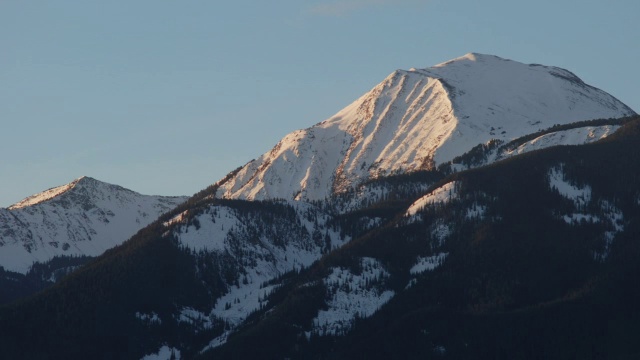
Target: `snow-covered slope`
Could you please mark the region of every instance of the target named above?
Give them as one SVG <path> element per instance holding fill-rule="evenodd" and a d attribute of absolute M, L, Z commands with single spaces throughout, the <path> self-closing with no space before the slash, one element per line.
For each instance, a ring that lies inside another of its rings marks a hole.
<path fill-rule="evenodd" d="M 34 262 L 44 262 L 57 255 L 81 255 L 96 256 L 128 239 L 136 232 L 156 219 L 160 215 L 184 201 L 187 197 L 167 197 L 142 195 L 115 185 L 104 183 L 89 177 L 81 177 L 66 185 L 50 189 L 27 198 L 5 209 L 0 209 L 0 265 L 8 270 L 25 273 Z"/>
<path fill-rule="evenodd" d="M 369 178 L 430 168 L 463 154 L 476 145 L 495 139 L 506 142 L 554 125 L 599 118 L 616 118 L 635 114 L 632 110 L 609 94 L 586 84 L 571 72 L 563 69 L 534 64 L 529 65 L 493 56 L 472 53 L 426 69 L 397 70 L 370 91 L 332 117 L 309 128 L 289 133 L 270 151 L 245 165 L 238 173 L 221 182 L 217 196 L 226 198 L 255 199 L 280 198 L 317 201 Z"/>
<path fill-rule="evenodd" d="M 218 299 L 212 314 L 233 324 L 238 323 L 260 306 L 258 298 L 264 296 L 265 289 L 263 284 L 289 271 L 307 267 L 327 252 L 345 244 L 350 238 L 340 236 L 340 231 L 328 225 L 331 217 L 315 206 L 304 202 L 285 201 L 272 203 L 256 204 L 251 208 L 242 208 L 241 203 L 234 206 L 211 205 L 201 211 L 196 215 L 187 210 L 163 224 L 167 231 L 164 236 L 172 234 L 182 247 L 187 248 L 199 254 L 209 254 L 208 266 L 213 268 L 230 269 L 226 295 Z"/>

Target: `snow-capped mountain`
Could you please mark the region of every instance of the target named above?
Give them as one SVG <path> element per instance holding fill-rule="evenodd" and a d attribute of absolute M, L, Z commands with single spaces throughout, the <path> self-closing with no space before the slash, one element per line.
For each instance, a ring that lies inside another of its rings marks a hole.
<path fill-rule="evenodd" d="M 578 344 L 589 356 L 594 344 L 610 344 L 600 354 L 621 347 L 621 354 L 635 354 L 637 339 L 627 336 L 620 347 L 605 334 L 640 333 L 633 316 L 640 294 L 618 284 L 639 274 L 636 224 L 640 218 L 639 162 L 640 116 L 618 118 L 635 113 L 608 94 L 587 85 L 565 69 L 517 63 L 487 55 L 471 54 L 431 68 L 396 72 L 356 102 L 325 122 L 288 135 L 271 151 L 176 206 L 184 198 L 160 201 L 87 178 L 38 194 L 0 212 L 0 261 L 13 255 L 19 262 L 13 269 L 23 269 L 30 258 L 74 251 L 89 255 L 97 244 L 112 247 L 110 235 L 136 231 L 145 220 L 150 224 L 122 244 L 79 269 L 47 291 L 0 310 L 0 357 L 13 358 L 164 358 L 181 356 L 192 359 L 319 358 L 394 358 L 487 357 L 521 357 L 520 349 L 541 349 L 539 358 L 565 347 L 570 351 L 554 358 L 572 357 Z M 517 338 L 526 341 L 509 350 L 492 346 L 513 343 Z M 531 333 L 542 333 L 546 341 L 529 342 Z M 599 329 L 583 336 L 583 329 Z"/>
<path fill-rule="evenodd" d="M 101 182 L 89 177 L 81 177 L 68 184 L 50 189 L 27 198 L 5 209 L 0 209 L 0 266 L 11 271 L 26 273 L 34 262 L 44 262 L 58 255 L 79 255 L 96 256 L 113 247 L 122 243 L 142 228 L 157 219 L 159 215 L 182 203 L 188 197 L 171 197 L 142 195 L 122 187 Z"/>
<path fill-rule="evenodd" d="M 307 129 L 295 131 L 285 136 L 273 149 L 247 164 L 237 173 L 219 184 L 218 197 L 242 199 L 259 199 L 280 198 L 302 200 L 320 200 L 370 178 L 431 168 L 460 156 L 474 147 L 494 139 L 506 142 L 555 125 L 600 118 L 617 118 L 636 114 L 633 110 L 605 92 L 586 84 L 570 71 L 555 67 L 520 63 L 495 56 L 472 53 L 426 69 L 397 70 L 370 91 L 332 117 Z"/>

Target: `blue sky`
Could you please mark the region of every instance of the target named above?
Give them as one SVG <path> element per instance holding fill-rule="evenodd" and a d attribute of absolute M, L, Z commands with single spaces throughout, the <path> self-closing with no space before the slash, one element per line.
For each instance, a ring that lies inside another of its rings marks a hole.
<path fill-rule="evenodd" d="M 286 133 L 322 121 L 353 101 L 398 68 L 427 67 L 470 52 L 488 53 L 527 63 L 539 63 L 567 68 L 587 82 L 616 96 L 635 110 L 640 112 L 640 29 L 637 25 L 640 3 L 635 0 L 588 1 L 418 0 L 237 1 L 233 2 L 133 0 L 128 1 L 60 0 L 4 0 L 0 2 L 0 187 L 0 206 L 7 206 L 29 195 L 86 175 L 146 194 L 189 195 L 220 179 L 228 172 L 267 151 Z"/>

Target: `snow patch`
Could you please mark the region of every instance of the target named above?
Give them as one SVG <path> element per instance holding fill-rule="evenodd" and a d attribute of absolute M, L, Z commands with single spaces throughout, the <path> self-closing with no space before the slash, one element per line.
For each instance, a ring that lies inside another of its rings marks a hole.
<path fill-rule="evenodd" d="M 211 329 L 213 326 L 213 321 L 211 317 L 204 313 L 194 309 L 190 307 L 186 307 L 181 309 L 181 310 L 177 317 L 177 321 L 180 322 L 190 324 L 195 330 L 195 334 L 203 330 Z"/>
<path fill-rule="evenodd" d="M 141 358 L 141 360 L 169 360 L 173 357 L 177 360 L 181 360 L 181 354 L 179 349 L 170 347 L 164 344 L 156 353 L 148 354 Z"/>
<path fill-rule="evenodd" d="M 219 318 L 224 319 L 234 326 L 238 325 L 250 314 L 267 304 L 267 297 L 278 287 L 275 285 L 261 287 L 260 282 L 255 281 L 247 285 L 233 286 L 227 294 L 219 298 L 212 312 L 212 314 Z M 257 277 L 256 271 L 253 275 Z"/>
<path fill-rule="evenodd" d="M 448 255 L 448 253 L 441 253 L 427 257 L 418 257 L 416 264 L 409 270 L 412 275 L 416 275 L 428 271 L 432 271 L 443 264 L 444 261 Z"/>
<path fill-rule="evenodd" d="M 414 217 L 414 215 L 427 206 L 438 203 L 447 203 L 453 199 L 457 198 L 456 187 L 456 181 L 452 181 L 434 190 L 415 201 L 407 210 L 405 214 L 406 217 Z"/>
<path fill-rule="evenodd" d="M 149 324 L 158 324 L 158 325 L 162 323 L 161 319 L 157 313 L 153 312 L 149 314 L 147 313 L 136 312 L 135 314 L 136 318 L 137 318 L 143 322 Z"/>
<path fill-rule="evenodd" d="M 551 168 L 548 175 L 551 188 L 556 190 L 564 197 L 573 201 L 576 207 L 579 208 L 587 205 L 591 199 L 591 187 L 588 185 L 581 187 L 573 185 L 566 180 L 562 164 L 558 167 Z"/>
<path fill-rule="evenodd" d="M 477 204 L 473 204 L 472 208 L 467 209 L 466 215 L 465 217 L 470 220 L 473 219 L 483 219 L 487 209 L 486 206 Z"/>
<path fill-rule="evenodd" d="M 344 335 L 352 326 L 354 321 L 357 317 L 364 318 L 371 316 L 394 296 L 394 292 L 380 288 L 384 281 L 389 275 L 380 262 L 372 258 L 362 258 L 360 265 L 362 270 L 360 274 L 354 274 L 350 270 L 341 268 L 333 268 L 331 274 L 323 280 L 330 298 L 327 303 L 328 309 L 319 311 L 317 316 L 313 321 L 312 333 L 319 335 Z"/>
<path fill-rule="evenodd" d="M 174 224 L 182 222 L 187 216 L 188 214 L 188 210 L 186 210 L 175 216 L 171 219 L 169 221 L 163 222 L 163 226 L 166 227 L 168 227 Z"/>
<path fill-rule="evenodd" d="M 606 225 L 607 229 L 602 235 L 605 241 L 604 248 L 600 251 L 594 251 L 594 258 L 598 261 L 603 261 L 607 258 L 616 235 L 619 233 L 624 231 L 624 216 L 621 210 L 606 200 L 601 200 L 599 203 L 599 216 L 597 215 L 585 213 L 574 213 L 562 215 L 562 219 L 569 225 L 578 226 L 584 223 L 600 223 Z"/>
<path fill-rule="evenodd" d="M 416 283 L 417 285 L 417 279 L 415 278 L 411 278 L 408 283 L 405 287 L 405 290 L 409 289 L 415 285 Z"/>
<path fill-rule="evenodd" d="M 443 245 L 447 237 L 451 234 L 451 230 L 450 225 L 444 223 L 444 221 L 440 219 L 438 219 L 435 223 L 433 228 L 431 232 L 431 236 L 438 241 L 439 246 Z"/>
<path fill-rule="evenodd" d="M 624 230 L 624 217 L 622 211 L 607 201 L 602 201 L 600 205 L 605 214 L 605 218 L 608 220 L 611 230 L 606 231 L 604 234 L 605 244 L 603 252 L 597 252 L 593 255 L 597 260 L 604 261 L 608 256 L 612 245 L 616 235 Z"/>
<path fill-rule="evenodd" d="M 210 341 L 208 345 L 203 348 L 199 353 L 201 354 L 209 350 L 220 346 L 225 344 L 227 341 L 228 337 L 231 333 L 233 331 L 225 331 L 224 333 Z"/>
<path fill-rule="evenodd" d="M 595 223 L 599 223 L 601 219 L 597 216 L 589 214 L 577 213 L 571 213 L 573 214 L 564 215 L 563 218 L 566 223 L 571 225 L 583 223 L 581 222 Z"/>

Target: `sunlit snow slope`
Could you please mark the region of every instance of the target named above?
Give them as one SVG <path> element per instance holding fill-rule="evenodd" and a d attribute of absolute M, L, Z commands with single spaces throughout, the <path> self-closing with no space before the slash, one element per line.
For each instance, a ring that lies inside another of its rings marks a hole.
<path fill-rule="evenodd" d="M 280 198 L 304 200 L 319 200 L 364 180 L 384 175 L 427 169 L 463 154 L 476 145 L 494 139 L 508 141 L 554 125 L 599 118 L 616 118 L 635 114 L 632 110 L 609 94 L 586 84 L 571 72 L 555 67 L 525 64 L 493 56 L 472 53 L 426 69 L 397 70 L 370 91 L 332 117 L 309 128 L 288 134 L 270 151 L 247 164 L 235 175 L 221 182 L 217 196 L 226 198 L 255 199 Z"/>
<path fill-rule="evenodd" d="M 5 209 L 0 207 L 0 265 L 8 270 L 25 273 L 35 261 L 44 262 L 57 255 L 83 255 L 96 256 L 128 239 L 136 232 L 156 219 L 160 215 L 184 201 L 187 197 L 170 197 L 142 195 L 115 185 L 104 183 L 89 177 L 82 177 L 66 185 L 50 189 L 27 198 Z"/>

